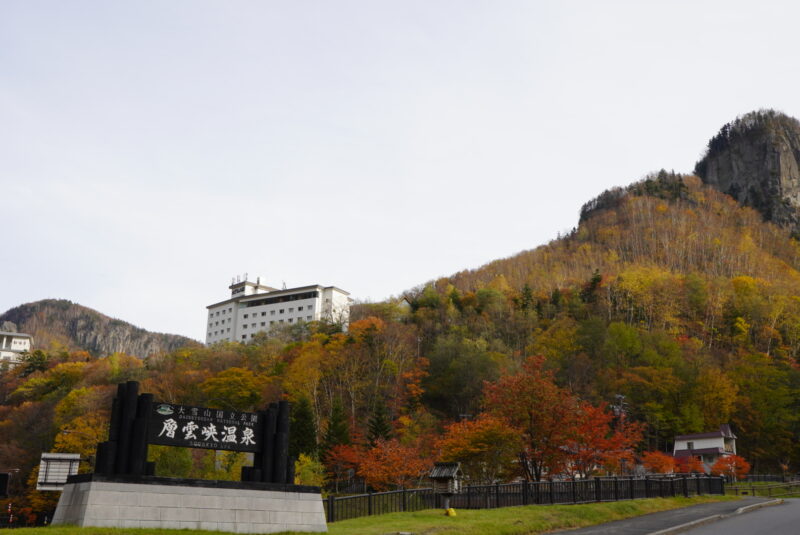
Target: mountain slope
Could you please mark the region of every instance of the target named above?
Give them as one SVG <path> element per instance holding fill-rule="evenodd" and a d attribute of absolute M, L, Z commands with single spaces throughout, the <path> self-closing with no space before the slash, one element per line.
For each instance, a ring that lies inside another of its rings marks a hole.
<path fill-rule="evenodd" d="M 198 344 L 194 340 L 177 335 L 150 332 L 120 320 L 111 318 L 89 308 L 64 300 L 53 300 L 49 299 L 21 305 L 11 309 L 0 316 L 0 322 L 9 321 L 17 324 L 18 330 L 33 335 L 36 348 L 47 348 L 54 344 L 60 344 L 71 350 L 85 350 L 99 356 L 120 352 L 144 358 L 151 354 L 174 350 L 185 345 Z"/>
<path fill-rule="evenodd" d="M 584 282 L 597 270 L 604 274 L 620 273 L 631 265 L 644 264 L 658 267 L 677 273 L 698 273 L 728 277 L 744 275 L 784 278 L 798 283 L 797 268 L 800 264 L 800 247 L 783 229 L 763 221 L 761 215 L 752 209 L 737 204 L 732 198 L 701 182 L 697 177 L 662 173 L 625 188 L 619 188 L 605 193 L 583 207 L 581 224 L 570 234 L 541 247 L 489 263 L 477 269 L 463 271 L 438 281 L 436 285 L 451 284 L 462 291 L 474 291 L 486 286 L 501 275 L 512 288 L 520 288 L 527 284 L 535 291 L 548 291 Z"/>

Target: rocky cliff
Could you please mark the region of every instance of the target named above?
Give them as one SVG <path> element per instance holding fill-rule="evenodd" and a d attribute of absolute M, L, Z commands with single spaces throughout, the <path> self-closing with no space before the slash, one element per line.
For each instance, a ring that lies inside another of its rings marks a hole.
<path fill-rule="evenodd" d="M 111 318 L 89 308 L 64 300 L 43 300 L 18 306 L 9 310 L 0 316 L 0 324 L 5 321 L 14 323 L 20 332 L 31 334 L 34 338 L 35 348 L 47 349 L 54 344 L 62 345 L 71 350 L 85 350 L 97 356 L 102 356 L 117 352 L 121 352 L 143 358 L 151 354 L 173 350 L 183 346 L 199 343 L 186 337 L 176 335 L 150 332 L 123 321 Z"/>
<path fill-rule="evenodd" d="M 753 207 L 762 213 L 765 219 L 787 228 L 796 234 L 800 233 L 800 122 L 781 113 L 770 110 L 761 110 L 744 115 L 723 126 L 717 135 L 709 141 L 706 154 L 696 165 L 695 172 L 706 183 L 735 198 L 742 204 Z"/>

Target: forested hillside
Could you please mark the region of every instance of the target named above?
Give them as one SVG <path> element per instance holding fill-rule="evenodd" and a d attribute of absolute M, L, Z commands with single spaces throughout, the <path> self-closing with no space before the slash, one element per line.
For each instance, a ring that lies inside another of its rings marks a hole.
<path fill-rule="evenodd" d="M 20 468 L 16 491 L 30 507 L 44 509 L 52 498 L 30 490 L 40 451 L 77 451 L 89 456 L 104 435 L 115 382 L 136 379 L 159 400 L 250 411 L 282 398 L 294 402 L 292 455 L 296 457 L 299 482 L 341 486 L 356 476 L 375 489 L 416 484 L 434 460 L 462 461 L 470 482 L 630 473 L 640 462 L 656 471 L 657 451 L 670 452 L 674 435 L 714 430 L 728 422 L 738 436 L 738 451 L 760 472 L 800 471 L 800 270 L 800 246 L 787 229 L 764 221 L 762 215 L 692 176 L 663 171 L 630 186 L 607 191 L 583 207 L 577 229 L 545 246 L 417 287 L 397 301 L 354 305 L 348 332 L 320 323 L 294 325 L 244 344 L 234 343 L 160 351 L 143 360 L 118 353 L 96 355 L 79 351 L 33 352 L 21 366 L 0 374 L 0 469 Z M 244 457 L 153 446 L 150 453 L 160 475 L 236 478 Z M 698 466 L 678 466 L 677 470 L 692 471 Z"/>

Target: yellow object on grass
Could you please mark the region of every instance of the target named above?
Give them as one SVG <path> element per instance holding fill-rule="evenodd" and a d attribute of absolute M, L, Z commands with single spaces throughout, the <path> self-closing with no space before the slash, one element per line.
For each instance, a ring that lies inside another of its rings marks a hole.
<path fill-rule="evenodd" d="M 446 508 L 445 515 L 448 516 L 456 516 L 456 512 L 454 508 L 448 508 L 447 510 Z"/>

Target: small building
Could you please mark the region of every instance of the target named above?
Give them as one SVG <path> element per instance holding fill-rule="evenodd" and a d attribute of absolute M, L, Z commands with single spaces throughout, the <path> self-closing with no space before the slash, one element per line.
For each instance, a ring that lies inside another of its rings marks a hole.
<path fill-rule="evenodd" d="M 713 464 L 721 457 L 729 455 L 736 455 L 736 437 L 733 433 L 729 424 L 722 424 L 717 431 L 702 433 L 675 436 L 673 456 L 677 458 L 692 456 L 700 459 L 708 472 Z"/>
<path fill-rule="evenodd" d="M 31 351 L 33 344 L 33 337 L 28 334 L 6 331 L 0 331 L 0 364 L 7 363 L 11 365 L 15 365 L 20 363 L 22 354 Z"/>
<path fill-rule="evenodd" d="M 236 341 L 245 342 L 261 332 L 266 332 L 275 327 L 306 322 L 325 320 L 340 323 L 346 327 L 349 322 L 350 302 L 349 293 L 334 286 L 311 285 L 293 288 L 278 289 L 262 284 L 259 277 L 255 282 L 248 281 L 246 274 L 244 280 L 234 279 L 229 287 L 231 294 L 229 299 L 207 306 L 206 345 L 222 341 Z"/>

